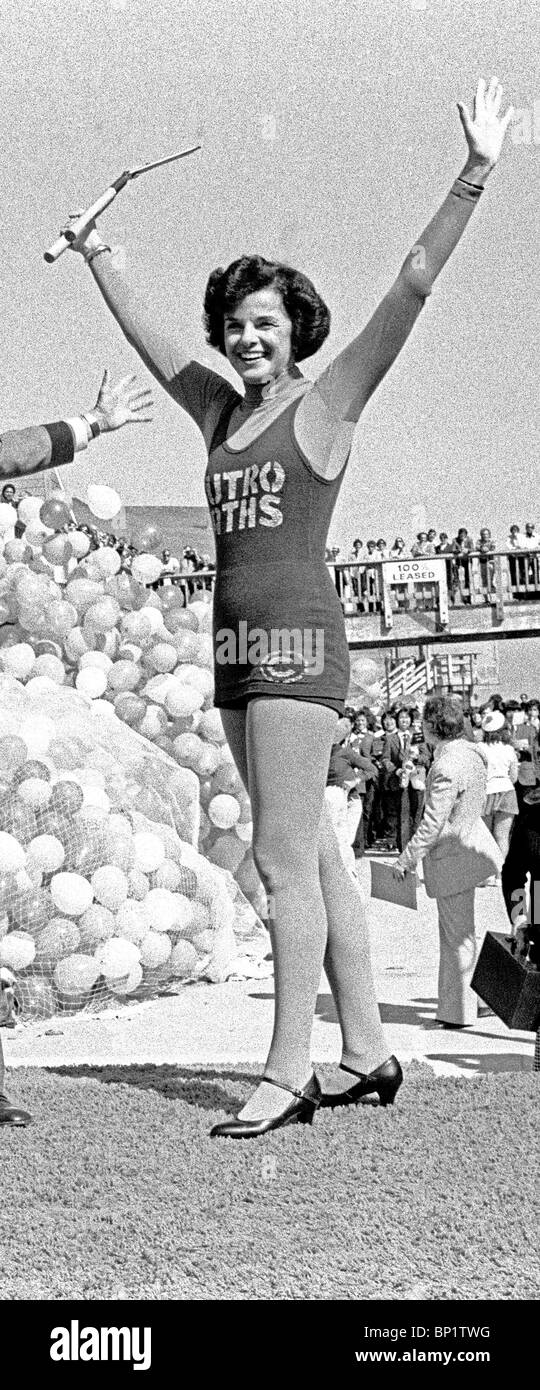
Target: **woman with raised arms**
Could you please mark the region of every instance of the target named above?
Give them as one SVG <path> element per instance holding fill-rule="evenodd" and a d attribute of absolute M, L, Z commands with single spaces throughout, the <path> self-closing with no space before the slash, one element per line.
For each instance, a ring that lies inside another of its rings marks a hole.
<path fill-rule="evenodd" d="M 330 520 L 350 454 L 354 430 L 372 394 L 406 343 L 436 278 L 460 240 L 498 158 L 512 111 L 500 116 L 502 89 L 496 78 L 478 83 L 472 115 L 462 103 L 457 105 L 468 149 L 464 166 L 435 215 L 413 246 L 392 286 L 358 336 L 311 382 L 302 375 L 298 365 L 319 349 L 329 333 L 330 311 L 303 273 L 257 256 L 245 256 L 210 275 L 203 304 L 207 341 L 229 361 L 239 377 L 239 389 L 192 357 L 177 335 L 164 335 L 160 311 L 139 301 L 114 254 L 94 226 L 72 247 L 85 258 L 104 298 L 126 336 L 158 381 L 199 426 L 208 452 L 206 487 L 216 537 L 217 569 L 214 609 L 215 699 L 237 767 L 251 799 L 253 814 L 253 855 L 268 897 L 275 977 L 275 1023 L 264 1075 L 238 1117 L 215 1126 L 212 1134 L 248 1139 L 292 1122 L 312 1121 L 322 1095 L 310 1062 L 311 1029 L 323 965 L 333 993 L 343 1041 L 341 1068 L 354 1079 L 346 1091 L 325 1098 L 325 1104 L 354 1104 L 369 1098 L 391 1104 L 403 1077 L 398 1061 L 388 1053 L 373 986 L 368 938 L 360 896 L 343 863 L 325 806 L 324 792 L 334 733 L 349 687 L 349 656 L 341 607 L 325 563 L 325 544 Z M 287 650 L 275 641 L 280 629 L 290 638 Z"/>

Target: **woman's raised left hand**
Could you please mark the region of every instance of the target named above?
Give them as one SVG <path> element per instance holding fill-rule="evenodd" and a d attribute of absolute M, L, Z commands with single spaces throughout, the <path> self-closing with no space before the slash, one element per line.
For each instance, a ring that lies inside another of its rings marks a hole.
<path fill-rule="evenodd" d="M 497 77 L 492 77 L 488 85 L 483 77 L 479 79 L 473 105 L 473 115 L 462 101 L 457 103 L 459 114 L 469 149 L 469 159 L 474 166 L 485 166 L 487 170 L 495 165 L 499 157 L 507 130 L 514 113 L 513 105 L 509 107 L 503 116 L 499 116 L 503 91 Z"/>

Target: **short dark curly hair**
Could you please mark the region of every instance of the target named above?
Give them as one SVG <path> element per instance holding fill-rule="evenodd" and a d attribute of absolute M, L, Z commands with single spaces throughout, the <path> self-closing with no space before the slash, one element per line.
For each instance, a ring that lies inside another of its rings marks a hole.
<path fill-rule="evenodd" d="M 462 705 L 458 700 L 449 696 L 435 696 L 426 700 L 423 712 L 423 718 L 438 739 L 448 741 L 461 738 L 464 732 L 464 714 Z"/>
<path fill-rule="evenodd" d="M 315 354 L 327 338 L 330 328 L 330 311 L 306 275 L 283 263 L 270 261 L 258 256 L 243 256 L 230 264 L 226 269 L 219 267 L 210 274 L 205 292 L 203 321 L 208 343 L 225 355 L 224 330 L 224 319 L 247 295 L 269 287 L 276 288 L 281 295 L 284 307 L 292 323 L 291 345 L 294 362 L 299 362 Z"/>

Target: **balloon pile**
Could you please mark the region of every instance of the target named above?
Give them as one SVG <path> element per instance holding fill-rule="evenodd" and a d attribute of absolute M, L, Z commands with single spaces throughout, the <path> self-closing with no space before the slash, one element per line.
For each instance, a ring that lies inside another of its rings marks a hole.
<path fill-rule="evenodd" d="M 165 982 L 211 974 L 216 960 L 238 955 L 234 932 L 238 914 L 255 916 L 232 879 L 204 859 L 194 847 L 198 826 L 198 781 L 192 770 L 181 767 L 115 719 L 104 720 L 76 690 L 62 688 L 40 675 L 23 686 L 12 675 L 0 675 L 0 965 L 15 973 L 22 1017 L 47 1017 L 58 1011 L 103 1006 L 105 1000 L 146 996 Z"/>
<path fill-rule="evenodd" d="M 0 525 L 0 532 L 16 519 L 25 532 L 19 539 L 5 541 L 0 559 L 0 669 L 37 693 L 58 686 L 75 686 L 101 716 L 117 718 L 171 757 L 179 767 L 195 774 L 200 786 L 200 847 L 214 864 L 233 873 L 258 915 L 266 914 L 266 900 L 251 852 L 251 808 L 226 742 L 219 712 L 213 706 L 212 641 L 210 595 L 187 598 L 182 587 L 149 588 L 163 570 L 157 554 L 164 542 L 155 527 L 147 524 L 133 539 L 137 547 L 130 574 L 124 571 L 118 550 L 104 543 L 93 549 L 87 532 L 73 527 L 71 508 L 61 493 L 45 500 L 27 495 Z M 91 486 L 86 496 L 95 516 L 106 521 L 115 515 L 122 503 L 113 488 Z"/>

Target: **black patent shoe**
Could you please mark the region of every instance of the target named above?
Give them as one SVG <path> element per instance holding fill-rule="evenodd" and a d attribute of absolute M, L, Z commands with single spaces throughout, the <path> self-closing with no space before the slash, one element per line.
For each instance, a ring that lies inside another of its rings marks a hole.
<path fill-rule="evenodd" d="M 18 1107 L 12 1104 L 4 1094 L 0 1092 L 0 1123 L 9 1124 L 13 1126 L 26 1126 L 32 1122 L 32 1117 L 29 1113 Z"/>
<path fill-rule="evenodd" d="M 322 1097 L 322 1108 L 334 1108 L 358 1104 L 378 1104 L 382 1106 L 392 1105 L 403 1080 L 402 1068 L 395 1056 L 391 1056 L 386 1062 L 368 1074 L 360 1074 L 341 1063 L 341 1069 L 358 1077 L 358 1083 L 341 1093 L 327 1093 Z"/>
<path fill-rule="evenodd" d="M 210 1132 L 210 1137 L 228 1137 L 242 1139 L 257 1137 L 290 1124 L 301 1123 L 311 1124 L 317 1109 L 321 1103 L 322 1093 L 317 1077 L 314 1072 L 303 1091 L 298 1091 L 268 1076 L 261 1078 L 266 1082 L 278 1086 L 296 1098 L 280 1115 L 272 1119 L 252 1120 L 233 1119 L 215 1125 Z"/>

